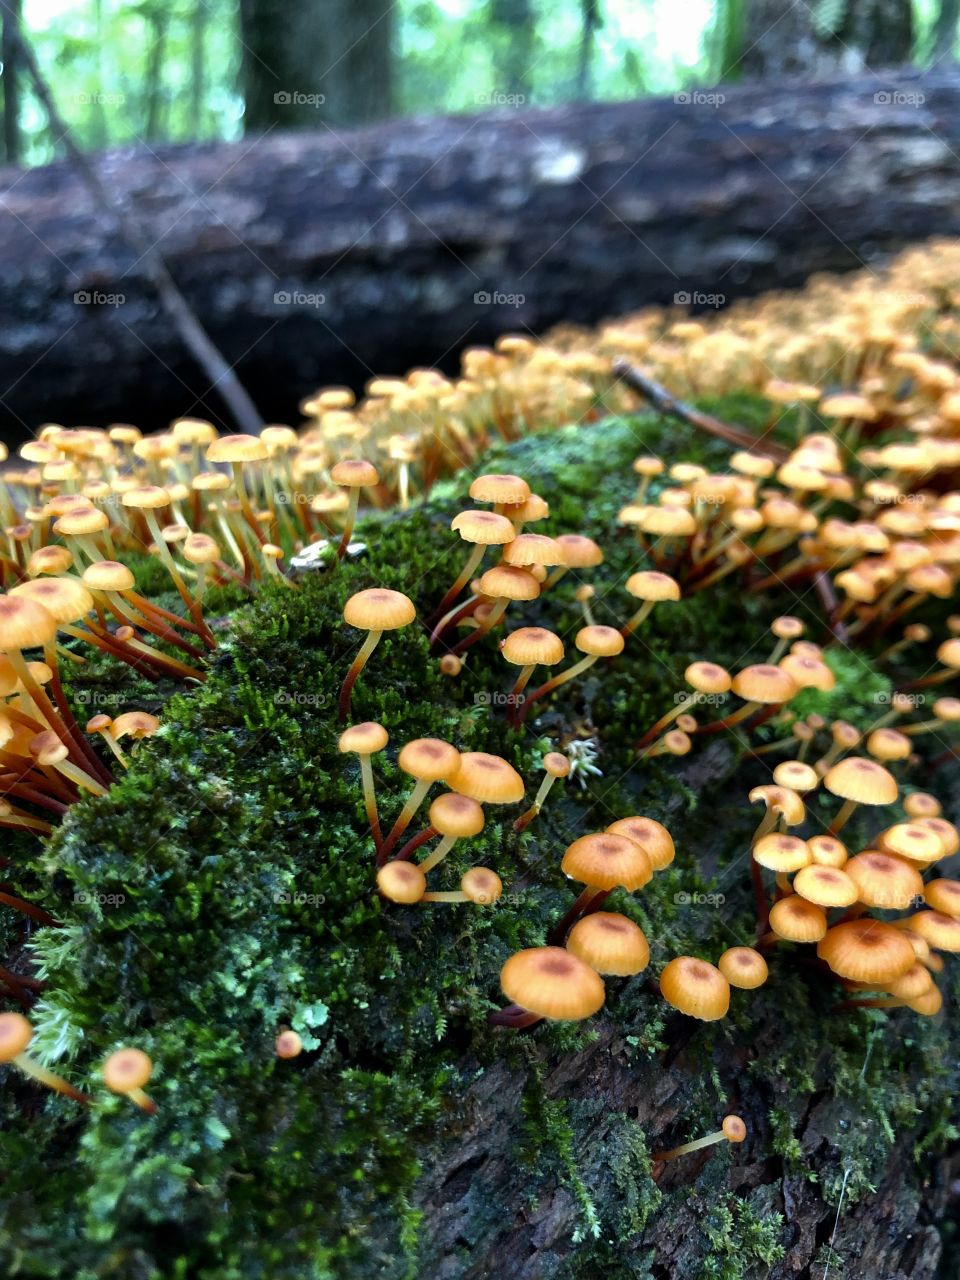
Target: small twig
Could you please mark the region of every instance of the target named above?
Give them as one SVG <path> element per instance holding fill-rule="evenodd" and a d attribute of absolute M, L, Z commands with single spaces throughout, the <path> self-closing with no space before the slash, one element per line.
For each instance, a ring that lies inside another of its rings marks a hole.
<path fill-rule="evenodd" d="M 767 440 L 744 428 L 727 423 L 695 408 L 676 398 L 665 388 L 624 359 L 616 359 L 613 365 L 613 371 L 616 376 L 648 401 L 658 412 L 675 417 L 696 428 L 702 430 L 735 446 L 772 459 L 779 462 L 786 461 L 788 451 L 773 441 Z"/>

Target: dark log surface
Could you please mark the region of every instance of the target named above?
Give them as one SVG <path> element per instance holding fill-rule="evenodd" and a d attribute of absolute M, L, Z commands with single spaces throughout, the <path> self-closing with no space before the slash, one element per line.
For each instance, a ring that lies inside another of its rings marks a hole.
<path fill-rule="evenodd" d="M 122 150 L 97 157 L 98 170 L 136 212 L 204 324 L 239 370 L 267 419 L 291 419 L 297 399 L 325 381 L 361 382 L 373 372 L 399 372 L 417 363 L 450 363 L 462 347 L 514 328 L 539 332 L 561 320 L 590 322 L 680 294 L 733 296 L 804 279 L 812 272 L 875 262 L 907 241 L 960 231 L 960 72 L 939 70 L 924 78 L 912 73 L 873 74 L 815 84 L 781 84 L 723 90 L 724 102 L 693 93 L 688 101 L 656 100 L 396 122 L 351 132 L 266 136 L 240 143 Z M 137 263 L 69 166 L 63 162 L 30 171 L 0 170 L 0 407 L 5 434 L 17 436 L 45 419 L 95 423 L 132 419 L 155 426 L 176 413 L 218 413 L 218 397 L 186 355 Z"/>

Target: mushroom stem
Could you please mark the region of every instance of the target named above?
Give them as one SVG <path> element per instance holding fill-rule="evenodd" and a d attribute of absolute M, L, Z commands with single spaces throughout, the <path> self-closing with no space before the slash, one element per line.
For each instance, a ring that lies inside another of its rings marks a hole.
<path fill-rule="evenodd" d="M 234 460 L 230 463 L 233 476 L 235 490 L 240 504 L 240 508 L 246 522 L 258 543 L 263 544 L 265 538 L 251 506 L 244 478 L 243 463 L 239 461 Z"/>
<path fill-rule="evenodd" d="M 76 1101 L 88 1104 L 92 1099 L 76 1089 L 61 1077 L 43 1067 L 26 1053 L 22 1052 L 12 1059 L 13 1065 L 17 1066 L 24 1074 L 40 1082 L 51 1089 Z"/>
<path fill-rule="evenodd" d="M 645 748 L 669 725 L 678 717 L 686 712 L 690 707 L 698 704 L 701 695 L 697 692 L 683 696 L 679 702 L 648 729 L 635 745 L 635 749 L 639 756 L 643 756 Z"/>
<path fill-rule="evenodd" d="M 536 689 L 526 699 L 517 716 L 517 724 L 521 723 L 525 719 L 531 705 L 584 672 L 597 662 L 599 655 L 589 654 L 571 667 L 555 676 Z"/>
<path fill-rule="evenodd" d="M 447 903 L 460 903 L 468 901 L 467 895 L 461 890 L 453 891 L 425 892 L 418 901 L 422 902 Z"/>
<path fill-rule="evenodd" d="M 339 696 L 339 719 L 342 724 L 349 715 L 351 703 L 352 690 L 358 676 L 382 637 L 382 630 L 370 630 L 365 640 L 344 679 Z"/>
<path fill-rule="evenodd" d="M 541 1016 L 524 1009 L 520 1006 L 513 1004 L 500 1010 L 492 1011 L 488 1016 L 488 1020 L 491 1025 L 499 1025 L 518 1030 L 528 1027 L 542 1020 Z"/>
<path fill-rule="evenodd" d="M 568 571 L 571 566 L 565 564 L 561 564 L 554 567 L 542 584 L 541 587 L 541 595 L 555 585 Z"/>
<path fill-rule="evenodd" d="M 73 740 L 65 724 L 42 688 L 32 675 L 20 649 L 9 649 L 5 652 L 24 689 L 30 697 L 43 720 L 57 735 L 68 749 L 76 761 L 85 761 L 85 756 Z"/>
<path fill-rule="evenodd" d="M 428 779 L 418 779 L 415 785 L 390 831 L 380 847 L 378 859 L 378 865 L 382 865 L 386 861 L 397 842 L 406 830 L 418 810 L 430 788 L 432 781 Z"/>
<path fill-rule="evenodd" d="M 383 842 L 383 838 L 378 814 L 371 758 L 370 753 L 361 753 L 359 756 L 363 791 L 367 816 L 369 821 L 374 842 L 375 848 L 379 854 Z"/>
<path fill-rule="evenodd" d="M 504 614 L 510 602 L 508 598 L 502 597 L 495 601 L 483 623 L 474 631 L 463 638 L 449 651 L 452 655 L 456 656 L 463 652 L 485 636 L 497 625 Z"/>
<path fill-rule="evenodd" d="M 53 767 L 73 782 L 80 788 L 97 797 L 107 795 L 107 789 L 82 769 L 68 760 L 63 760 L 54 763 Z"/>
<path fill-rule="evenodd" d="M 401 848 L 395 856 L 395 860 L 410 860 L 415 852 L 421 847 L 439 834 L 437 830 L 431 826 L 427 826 L 424 830 L 413 837 Z"/>
<path fill-rule="evenodd" d="M 538 816 L 545 801 L 558 775 L 546 773 L 541 783 L 537 794 L 532 804 L 515 822 L 513 828 L 514 832 L 522 832 Z"/>
<path fill-rule="evenodd" d="M 694 732 L 701 734 L 715 733 L 734 727 L 748 718 L 765 704 L 753 701 L 748 701 L 735 712 L 721 720 L 698 726 Z"/>
<path fill-rule="evenodd" d="M 10 894 L 0 891 L 0 904 L 6 905 L 27 915 L 45 925 L 56 925 L 57 921 L 44 910 Z"/>
<path fill-rule="evenodd" d="M 599 910 L 608 897 L 612 890 L 598 890 L 594 887 L 587 886 L 561 919 L 550 932 L 548 939 L 549 945 L 562 945 L 570 928 L 580 918 Z"/>
<path fill-rule="evenodd" d="M 653 600 L 645 600 L 638 609 L 621 629 L 621 634 L 625 637 L 633 633 L 633 631 L 643 623 L 652 610 L 656 602 Z"/>
<path fill-rule="evenodd" d="M 482 543 L 475 543 L 462 570 L 450 588 L 444 596 L 430 617 L 429 622 L 433 623 L 437 620 L 442 619 L 446 611 L 455 600 L 465 585 L 470 581 L 479 565 L 486 550 L 486 545 Z"/>
<path fill-rule="evenodd" d="M 216 640 L 203 618 L 202 609 L 182 577 L 162 535 L 156 515 L 152 509 L 146 508 L 143 513 L 158 553 L 190 614 L 201 638 L 209 649 L 216 649 Z M 242 484 L 242 479 L 239 483 L 242 491 Z"/>
<path fill-rule="evenodd" d="M 157 1109 L 157 1105 L 153 1100 L 142 1088 L 135 1087 L 125 1091 L 125 1096 L 142 1110 L 148 1114 L 152 1115 L 156 1113 Z"/>
<path fill-rule="evenodd" d="M 103 783 L 108 784 L 112 781 L 112 777 L 83 736 L 69 706 L 62 687 L 54 642 L 48 642 L 44 647 L 44 658 L 51 671 L 50 687 L 57 707 L 74 745 L 79 748 L 88 770 Z"/>
<path fill-rule="evenodd" d="M 345 521 L 341 539 L 337 549 L 337 557 L 340 561 L 345 557 L 356 520 L 359 504 L 360 490 L 359 486 L 352 486 L 349 493 L 348 504 L 345 516 Z"/>
<path fill-rule="evenodd" d="M 751 856 L 751 878 L 755 902 L 758 940 L 765 936 L 768 928 L 770 910 L 763 882 L 760 864 Z"/>
<path fill-rule="evenodd" d="M 458 837 L 446 835 L 441 840 L 432 853 L 418 864 L 422 872 L 426 874 L 442 862 L 452 848 Z"/>
<path fill-rule="evenodd" d="M 730 1140 L 722 1129 L 703 1137 L 668 1150 L 651 1154 L 650 1161 L 662 1163 L 666 1162 L 685 1154 L 704 1149 L 721 1142 Z"/>
<path fill-rule="evenodd" d="M 828 828 L 826 834 L 831 835 L 835 835 L 840 831 L 850 818 L 857 806 L 857 802 L 851 799 L 847 799 Z"/>
<path fill-rule="evenodd" d="M 519 708 L 523 705 L 523 693 L 536 668 L 537 663 L 531 663 L 521 669 L 513 686 L 507 695 L 508 715 L 508 722 L 514 725 L 518 723 Z"/>
<path fill-rule="evenodd" d="M 436 624 L 430 634 L 429 644 L 432 648 L 439 642 L 444 632 L 450 627 L 460 622 L 478 604 L 480 597 L 472 594 L 466 601 L 461 604 L 453 606 Z"/>

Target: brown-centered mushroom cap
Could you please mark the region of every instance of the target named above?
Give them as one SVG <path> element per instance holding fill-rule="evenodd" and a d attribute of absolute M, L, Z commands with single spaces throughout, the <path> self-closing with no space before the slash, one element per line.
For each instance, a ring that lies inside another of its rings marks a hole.
<path fill-rule="evenodd" d="M 564 646 L 562 640 L 553 632 L 541 627 L 524 627 L 510 633 L 501 644 L 501 653 L 506 660 L 514 664 L 524 666 L 535 664 L 554 665 L 562 661 L 564 654 Z"/>
<path fill-rule="evenodd" d="M 145 485 L 132 488 L 123 493 L 121 500 L 123 505 L 130 508 L 144 510 L 151 510 L 160 509 L 169 505 L 170 497 L 167 488 L 153 485 Z"/>
<path fill-rule="evenodd" d="M 792 677 L 780 667 L 766 662 L 746 667 L 734 676 L 732 682 L 733 692 L 746 701 L 772 705 L 789 701 L 799 689 Z"/>
<path fill-rule="evenodd" d="M 144 1052 L 136 1048 L 125 1048 L 112 1053 L 103 1064 L 102 1071 L 104 1082 L 110 1090 L 119 1093 L 127 1093 L 134 1089 L 141 1089 L 150 1080 L 153 1065 L 149 1056 Z"/>
<path fill-rule="evenodd" d="M 523 799 L 524 791 L 523 779 L 509 763 L 500 757 L 480 752 L 461 753 L 456 771 L 446 779 L 451 790 L 483 803 L 516 803 Z"/>
<path fill-rule="evenodd" d="M 17 650 L 41 646 L 53 640 L 57 629 L 57 623 L 53 614 L 40 603 L 22 596 L 0 596 L 0 649 Z"/>
<path fill-rule="evenodd" d="M 347 728 L 341 733 L 338 742 L 338 748 L 341 753 L 355 753 L 361 755 L 371 754 L 381 750 L 387 745 L 389 738 L 387 730 L 377 722 L 362 722 Z"/>
<path fill-rule="evenodd" d="M 896 856 L 877 850 L 865 850 L 848 861 L 843 869 L 856 885 L 859 901 L 868 906 L 889 909 L 902 910 L 923 895 L 923 881 L 917 870 Z"/>
<path fill-rule="evenodd" d="M 578 920 L 567 937 L 566 948 L 600 974 L 625 977 L 635 975 L 646 968 L 650 955 L 647 939 L 638 925 L 620 913 L 594 912 Z"/>
<path fill-rule="evenodd" d="M 662 870 L 673 862 L 675 855 L 675 846 L 671 834 L 664 825 L 646 816 L 636 815 L 620 819 L 610 824 L 605 831 L 609 833 L 625 836 L 639 844 L 647 854 L 654 871 Z"/>
<path fill-rule="evenodd" d="M 330 476 L 334 483 L 345 487 L 354 488 L 375 486 L 379 481 L 379 474 L 377 469 L 371 462 L 361 459 L 350 459 L 337 462 L 331 469 Z"/>
<path fill-rule="evenodd" d="M 671 960 L 664 969 L 660 978 L 661 993 L 667 1002 L 685 1014 L 706 1021 L 718 1020 L 728 1013 L 730 998 L 730 984 L 717 967 L 697 957 L 680 956 Z"/>
<path fill-rule="evenodd" d="M 480 590 L 482 594 L 494 598 L 502 598 L 525 601 L 536 599 L 540 593 L 540 584 L 531 572 L 521 567 L 501 564 L 486 571 L 480 578 Z"/>
<path fill-rule="evenodd" d="M 391 901 L 407 905 L 418 902 L 426 891 L 426 879 L 424 873 L 416 864 L 409 861 L 393 859 L 378 870 L 376 878 L 378 888 L 383 897 Z"/>
<path fill-rule="evenodd" d="M 520 951 L 508 958 L 501 971 L 501 986 L 508 999 L 530 1012 L 551 1020 L 581 1020 L 593 1015 L 602 1007 L 605 996 L 604 984 L 599 974 L 571 952 L 559 947 L 540 947 Z"/>
<path fill-rule="evenodd" d="M 903 975 L 915 962 L 913 947 L 901 931 L 881 921 L 865 917 L 833 926 L 818 944 L 817 953 L 838 976 L 859 982 L 886 982 Z"/>
<path fill-rule="evenodd" d="M 501 545 L 512 542 L 516 536 L 516 529 L 511 520 L 503 515 L 488 511 L 476 510 L 465 510 L 455 516 L 451 522 L 451 529 L 457 532 L 463 540 L 474 544 L 491 545 Z"/>
<path fill-rule="evenodd" d="M 92 590 L 115 591 L 121 592 L 132 590 L 136 581 L 133 573 L 127 566 L 119 562 L 110 560 L 102 560 L 91 564 L 84 571 L 82 577 L 83 583 Z"/>
<path fill-rule="evenodd" d="M 555 539 L 546 535 L 531 533 L 521 533 L 506 544 L 503 553 L 503 562 L 509 565 L 524 567 L 538 565 L 547 566 L 566 565 L 564 549 Z"/>
<path fill-rule="evenodd" d="M 719 694 L 728 692 L 731 688 L 732 679 L 728 671 L 718 664 L 706 661 L 697 661 L 687 666 L 684 673 L 684 677 L 687 683 L 698 692 L 708 694 Z"/>
<path fill-rule="evenodd" d="M 205 455 L 207 461 L 213 463 L 242 463 L 262 460 L 268 457 L 267 447 L 260 438 L 247 434 L 228 434 L 211 441 L 206 450 Z"/>
<path fill-rule="evenodd" d="M 487 503 L 516 505 L 524 502 L 532 495 L 529 486 L 521 477 L 509 474 L 486 474 L 475 478 L 469 487 L 469 496 L 476 501 Z"/>
<path fill-rule="evenodd" d="M 679 601 L 681 593 L 679 585 L 670 575 L 657 571 L 639 571 L 629 576 L 625 585 L 628 592 L 636 598 L 646 601 Z"/>
<path fill-rule="evenodd" d="M 461 753 L 451 744 L 437 738 L 419 738 L 406 743 L 399 753 L 397 762 L 400 769 L 417 780 L 434 782 L 448 779 L 458 769 Z"/>
<path fill-rule="evenodd" d="M 61 625 L 74 623 L 93 610 L 93 598 L 81 583 L 71 578 L 58 578 L 48 577 L 24 582 L 10 589 L 10 596 L 28 598 L 46 608 Z"/>
<path fill-rule="evenodd" d="M 119 739 L 125 736 L 131 737 L 137 740 L 152 736 L 160 729 L 160 721 L 155 715 L 142 711 L 131 711 L 122 713 L 113 720 L 112 730 L 115 737 Z"/>
<path fill-rule="evenodd" d="M 602 625 L 588 625 L 578 631 L 575 638 L 576 648 L 585 655 L 604 657 L 616 656 L 623 651 L 625 644 L 624 636 L 616 629 Z"/>
<path fill-rule="evenodd" d="M 344 619 L 348 624 L 362 630 L 379 631 L 396 629 L 410 624 L 416 616 L 415 605 L 404 593 L 384 588 L 370 588 L 356 593 L 347 600 L 343 613 Z"/>
<path fill-rule="evenodd" d="M 763 956 L 753 948 L 742 946 L 736 946 L 730 948 L 722 954 L 718 962 L 718 968 L 731 986 L 746 990 L 755 989 L 764 984 L 769 976 L 768 966 Z"/>
<path fill-rule="evenodd" d="M 629 837 L 608 832 L 585 835 L 572 842 L 567 848 L 561 863 L 561 869 L 565 875 L 585 885 L 606 891 L 620 886 L 630 892 L 643 887 L 653 876 L 653 867 L 650 857 L 642 847 Z"/>
<path fill-rule="evenodd" d="M 594 567 L 602 563 L 604 558 L 603 552 L 599 545 L 592 539 L 584 535 L 576 534 L 561 534 L 554 540 L 561 547 L 564 557 L 563 562 L 570 568 L 576 569 L 581 568 Z"/>
<path fill-rule="evenodd" d="M 482 831 L 484 824 L 484 812 L 480 803 L 468 796 L 448 791 L 436 797 L 430 805 L 429 814 L 430 825 L 443 836 L 452 836 L 457 838 L 472 837 Z"/>
<path fill-rule="evenodd" d="M 841 760 L 832 766 L 823 779 L 824 786 L 833 794 L 860 804 L 875 805 L 889 804 L 896 800 L 899 788 L 893 776 L 876 761 L 856 756 Z"/>
<path fill-rule="evenodd" d="M 849 906 L 858 901 L 859 894 L 857 884 L 844 869 L 813 864 L 800 869 L 794 878 L 793 885 L 794 892 L 807 900 L 825 908 L 840 908 Z"/>
<path fill-rule="evenodd" d="M 827 917 L 823 908 L 806 900 L 799 895 L 794 894 L 778 900 L 771 908 L 769 919 L 771 930 L 783 939 L 800 943 L 809 943 L 822 939 L 827 931 Z"/>
<path fill-rule="evenodd" d="M 760 865 L 776 872 L 789 873 L 798 871 L 812 862 L 811 854 L 806 842 L 800 838 L 783 833 L 774 832 L 761 837 L 753 847 L 753 858 Z"/>

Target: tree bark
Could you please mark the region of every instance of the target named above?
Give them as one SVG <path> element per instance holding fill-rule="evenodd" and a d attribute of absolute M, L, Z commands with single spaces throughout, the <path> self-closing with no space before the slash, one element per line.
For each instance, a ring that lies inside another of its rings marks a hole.
<path fill-rule="evenodd" d="M 20 125 L 20 62 L 17 45 L 17 36 L 22 18 L 22 0 L 1 0 L 0 15 L 2 19 L 2 33 L 0 37 L 0 58 L 3 68 L 3 131 L 4 159 L 6 163 L 17 164 L 21 161 L 22 139 Z"/>
<path fill-rule="evenodd" d="M 786 76 L 816 77 L 896 66 L 909 60 L 913 45 L 913 17 L 911 0 L 839 0 L 832 4 L 789 3 L 784 0 L 747 0 L 740 38 L 741 50 L 734 64 L 746 78 L 773 80 Z M 743 0 L 727 0 L 738 8 Z"/>
<path fill-rule="evenodd" d="M 101 177 L 137 213 L 148 239 L 157 243 L 183 293 L 270 421 L 295 419 L 297 400 L 326 381 L 361 383 L 374 373 L 397 373 L 421 363 L 455 364 L 458 350 L 509 329 L 542 332 L 559 321 L 586 323 L 685 296 L 701 308 L 763 289 L 800 283 L 813 272 L 873 265 L 908 242 L 960 231 L 960 71 L 949 69 L 723 90 L 724 101 L 705 96 L 396 122 L 352 132 L 281 135 L 243 142 L 114 152 L 93 158 Z M 134 418 L 152 426 L 186 412 L 218 417 L 219 396 L 198 374 L 160 308 L 143 263 L 113 234 L 69 163 L 29 171 L 0 170 L 0 400 L 9 433 L 21 433 L 46 420 L 101 422 Z"/>

